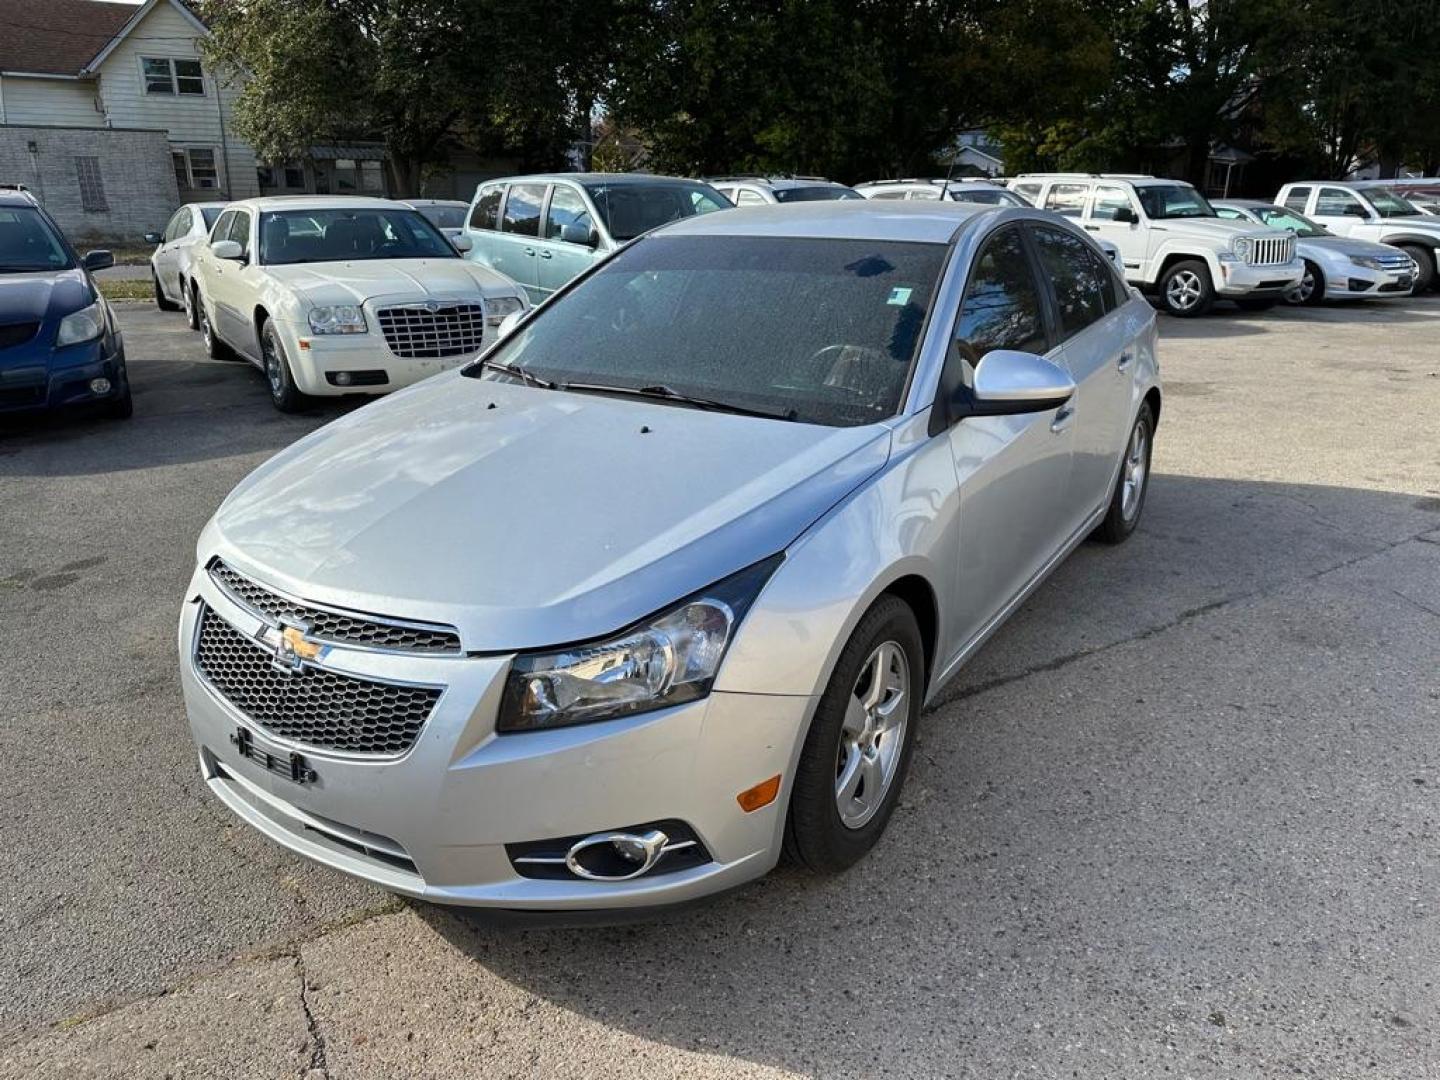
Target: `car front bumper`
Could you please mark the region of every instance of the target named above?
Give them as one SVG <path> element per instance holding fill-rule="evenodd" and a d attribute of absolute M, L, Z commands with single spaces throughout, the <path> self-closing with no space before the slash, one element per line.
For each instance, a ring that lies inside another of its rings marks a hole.
<path fill-rule="evenodd" d="M 336 396 L 352 394 L 386 394 L 447 370 L 472 362 L 495 340 L 495 330 L 487 325 L 481 348 L 466 354 L 440 358 L 411 358 L 397 356 L 389 347 L 382 333 L 373 328 L 365 333 L 350 335 L 315 335 L 304 325 L 292 322 L 281 323 L 285 346 L 297 387 L 304 393 L 313 396 Z M 351 375 L 348 383 L 342 373 Z M 383 381 L 366 382 L 374 377 Z"/>
<path fill-rule="evenodd" d="M 123 396 L 129 386 L 122 335 L 117 332 L 90 342 L 35 353 L 33 359 L 17 358 L 0 368 L 0 414 L 32 412 L 76 406 L 101 404 Z M 108 390 L 97 394 L 91 387 L 91 381 L 105 378 L 110 385 Z"/>
<path fill-rule="evenodd" d="M 1391 272 L 1348 264 L 1343 269 L 1326 272 L 1325 299 L 1332 300 L 1361 299 L 1390 296 L 1403 297 L 1411 294 L 1414 282 L 1414 273 Z"/>
<path fill-rule="evenodd" d="M 510 657 L 409 655 L 333 647 L 323 656 L 324 669 L 372 679 L 444 687 L 413 745 L 401 755 L 386 757 L 329 753 L 278 738 L 243 714 L 202 676 L 193 657 L 202 604 L 239 631 L 253 637 L 264 623 L 218 588 L 202 568 L 195 575 L 182 613 L 179 638 L 184 698 L 203 776 L 211 791 L 238 815 L 276 842 L 303 856 L 401 894 L 440 903 L 515 910 L 562 912 L 651 907 L 693 900 L 762 875 L 776 863 L 795 752 L 815 701 L 812 697 L 713 692 L 707 699 L 640 716 L 550 731 L 496 735 L 494 721 Z M 676 819 L 692 829 L 709 858 L 698 866 L 647 874 L 625 882 L 522 876 L 505 846 L 582 835 Z M 783 777 L 779 798 L 748 814 L 737 804 L 737 794 L 778 773 Z M 257 748 L 281 761 L 298 752 L 314 778 L 301 783 L 257 763 Z M 235 738 L 242 729 L 250 746 L 245 754 Z"/>
<path fill-rule="evenodd" d="M 1298 284 L 1303 276 L 1304 268 L 1303 261 L 1297 258 L 1288 263 L 1266 266 L 1254 266 L 1237 262 L 1220 261 L 1220 275 L 1215 283 L 1217 293 L 1222 296 L 1259 299 L 1278 298 Z"/>

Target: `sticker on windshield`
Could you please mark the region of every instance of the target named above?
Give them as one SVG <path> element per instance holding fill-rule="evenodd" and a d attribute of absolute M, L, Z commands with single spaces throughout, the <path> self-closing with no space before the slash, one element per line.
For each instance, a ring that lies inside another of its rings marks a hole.
<path fill-rule="evenodd" d="M 887 305 L 904 306 L 909 302 L 913 289 L 908 287 L 894 287 L 890 292 L 887 301 Z"/>

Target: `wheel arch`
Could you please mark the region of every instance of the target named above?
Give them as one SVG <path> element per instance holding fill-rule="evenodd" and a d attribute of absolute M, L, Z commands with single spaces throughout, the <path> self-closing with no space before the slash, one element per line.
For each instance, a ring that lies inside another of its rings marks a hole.
<path fill-rule="evenodd" d="M 924 685 L 927 691 L 935 670 L 939 628 L 939 607 L 933 584 L 919 573 L 910 572 L 896 579 L 884 588 L 879 595 L 865 607 L 866 612 L 883 596 L 894 596 L 907 604 L 914 614 L 919 627 L 924 651 L 925 671 Z"/>
<path fill-rule="evenodd" d="M 1142 402 L 1150 407 L 1153 420 L 1153 428 L 1157 431 L 1161 413 L 1161 403 L 1162 397 L 1160 387 L 1153 386 L 1148 389 L 1143 397 Z"/>

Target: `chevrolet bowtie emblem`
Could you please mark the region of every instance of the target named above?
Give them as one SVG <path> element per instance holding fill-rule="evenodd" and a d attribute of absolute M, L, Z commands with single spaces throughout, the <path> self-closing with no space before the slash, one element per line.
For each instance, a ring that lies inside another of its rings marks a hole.
<path fill-rule="evenodd" d="M 320 655 L 323 647 L 307 637 L 305 627 L 286 624 L 278 628 L 266 627 L 259 637 L 276 652 L 270 664 L 277 670 L 287 674 L 299 672 L 307 662 L 312 661 Z"/>

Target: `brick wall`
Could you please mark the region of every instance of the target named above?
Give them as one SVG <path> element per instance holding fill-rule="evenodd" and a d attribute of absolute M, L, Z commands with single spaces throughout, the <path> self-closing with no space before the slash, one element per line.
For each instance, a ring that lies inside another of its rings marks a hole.
<path fill-rule="evenodd" d="M 139 243 L 144 232 L 162 230 L 179 201 L 167 137 L 164 131 L 23 126 L 0 126 L 0 181 L 24 183 L 54 217 L 76 248 L 97 242 Z M 76 159 L 93 159 L 82 164 Z"/>

